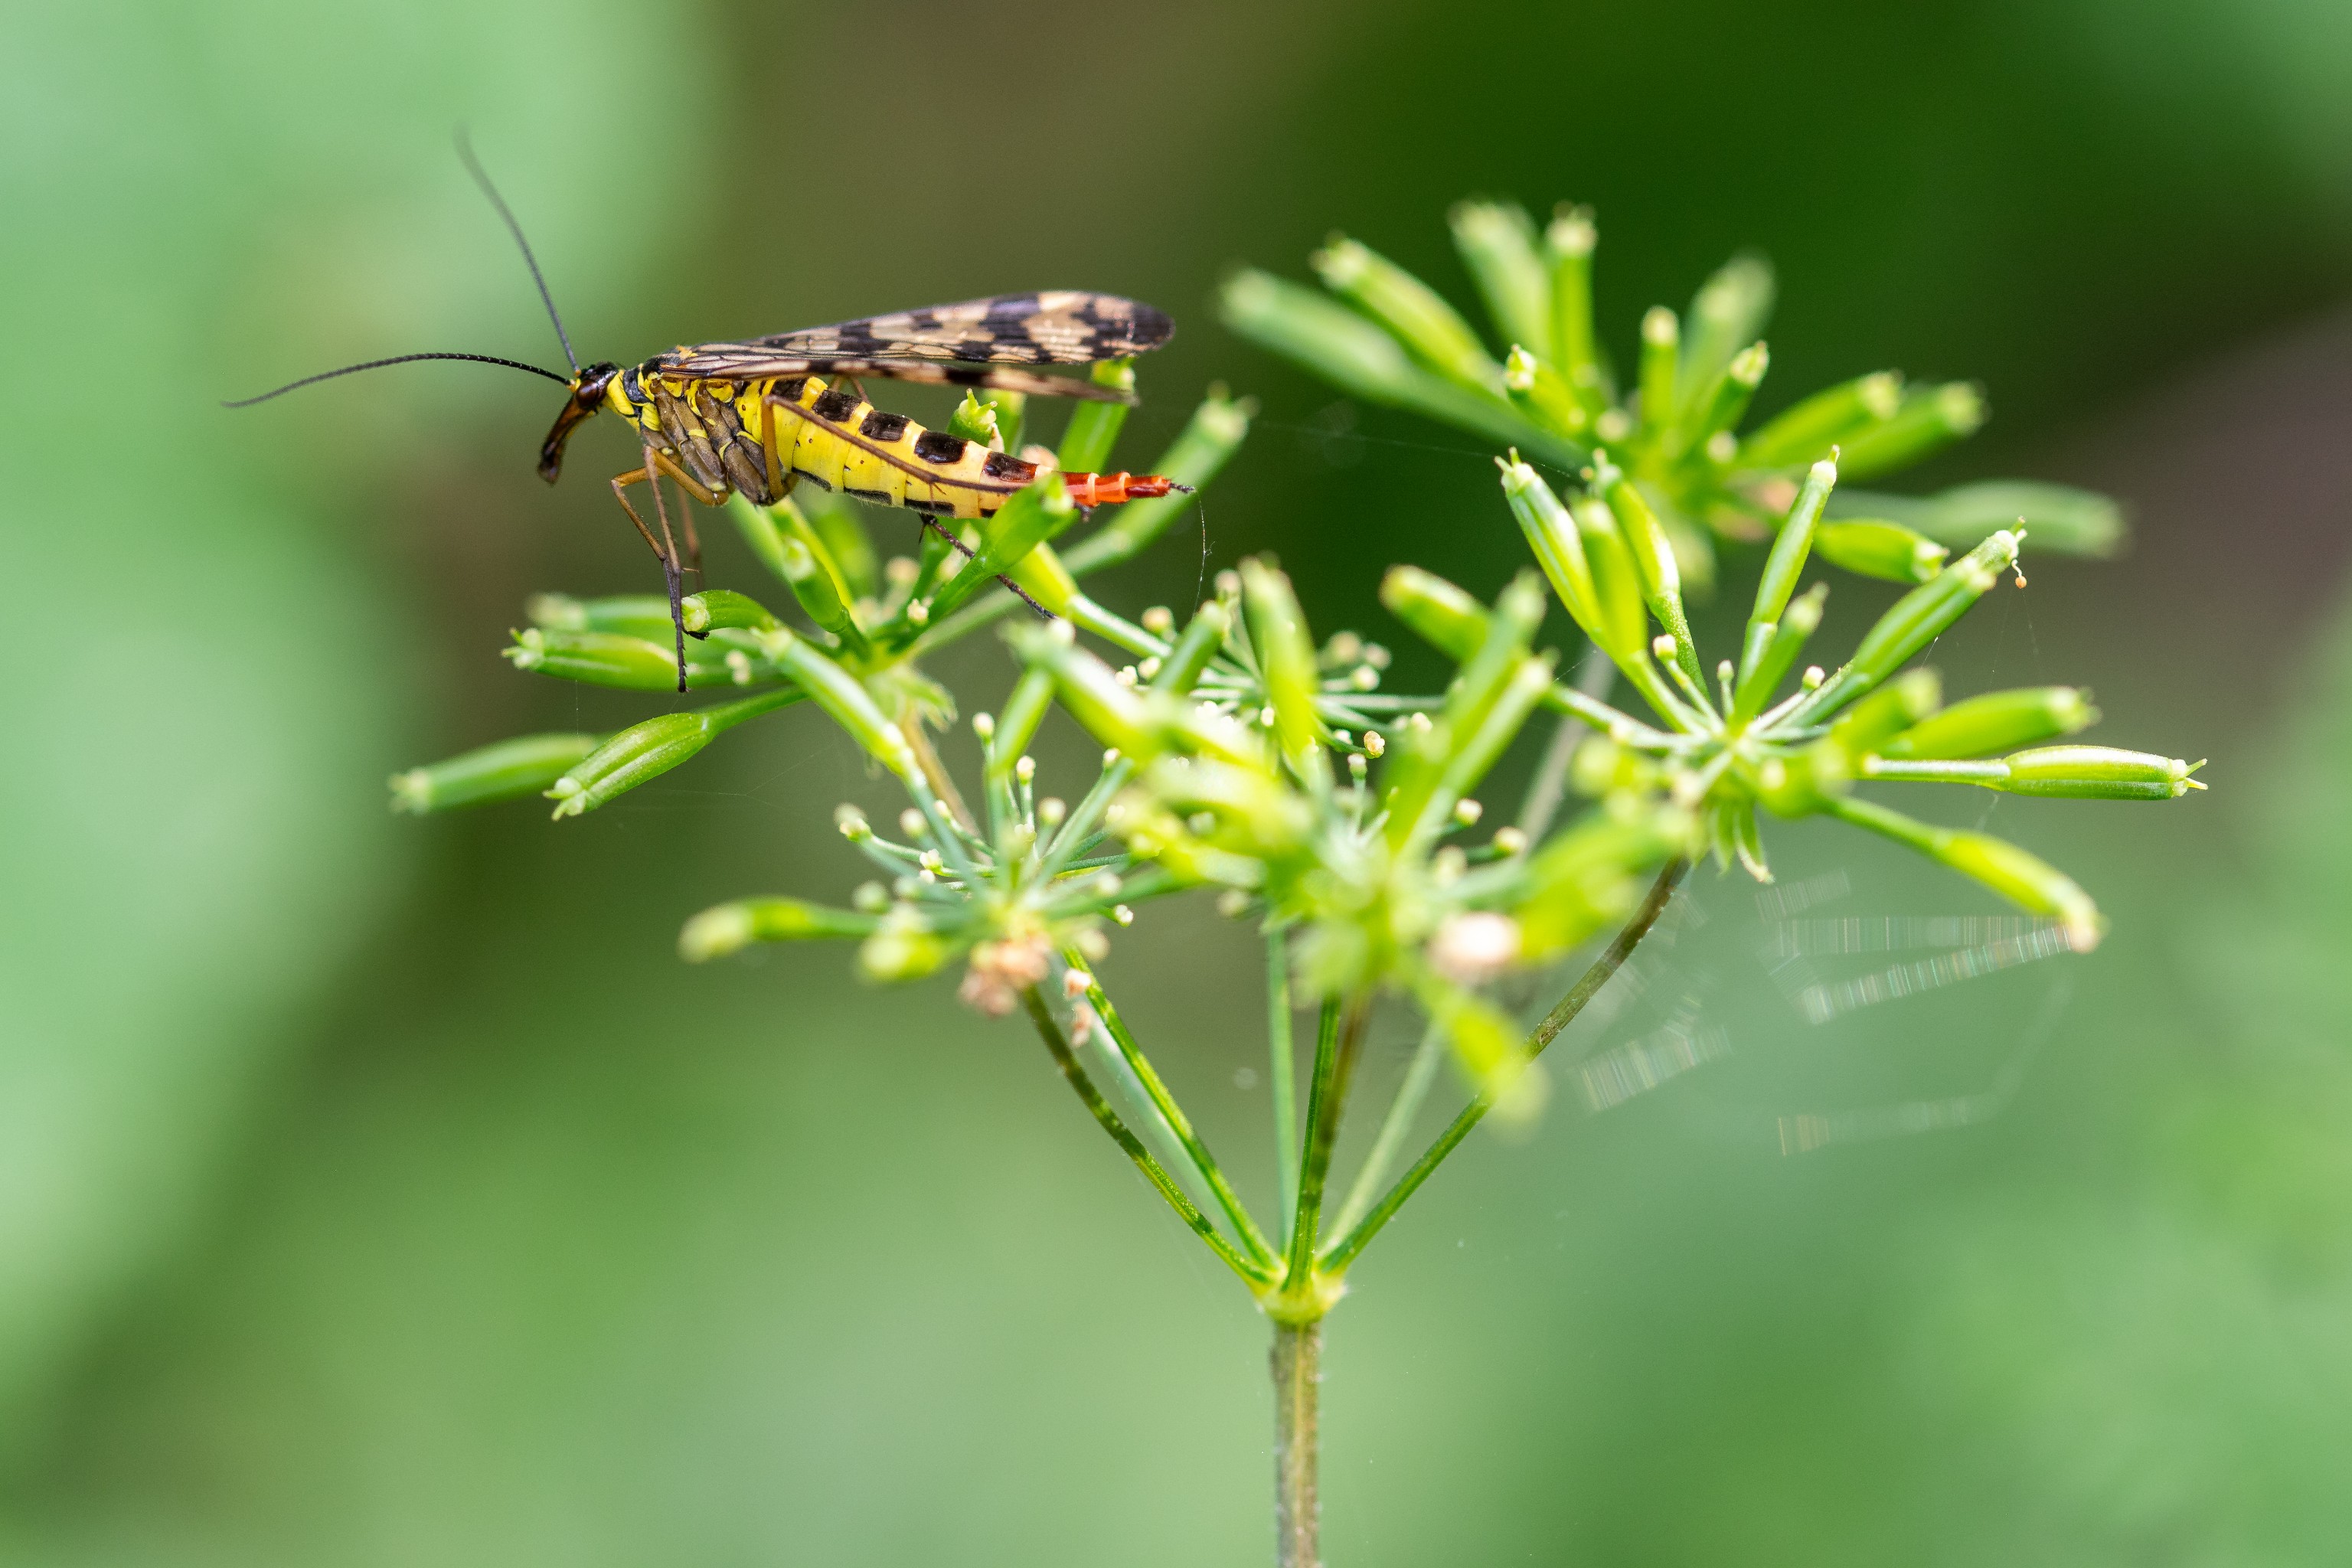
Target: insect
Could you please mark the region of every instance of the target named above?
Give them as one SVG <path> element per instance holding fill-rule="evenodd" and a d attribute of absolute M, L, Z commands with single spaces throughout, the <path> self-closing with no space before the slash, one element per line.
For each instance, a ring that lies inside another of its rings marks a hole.
<path fill-rule="evenodd" d="M 463 360 L 525 371 L 566 385 L 569 397 L 541 447 L 537 471 L 551 485 L 560 478 L 567 441 L 583 422 L 607 409 L 622 416 L 638 437 L 643 462 L 610 480 L 615 497 L 663 567 L 677 641 L 680 691 L 686 690 L 681 582 L 699 571 L 699 548 L 689 512 L 683 513 L 683 557 L 663 498 L 662 479 L 671 479 L 697 502 L 718 506 L 733 491 L 760 505 L 782 500 L 802 479 L 872 502 L 910 510 L 969 558 L 972 550 L 937 520 L 987 518 L 1041 475 L 1040 465 L 876 408 L 864 395 L 861 377 L 1128 402 L 1131 395 L 1032 367 L 1080 366 L 1152 351 L 1170 340 L 1174 325 L 1162 311 L 1118 296 L 1070 290 L 1007 295 L 838 323 L 743 342 L 683 346 L 626 367 L 607 362 L 581 366 L 520 226 L 462 139 L 459 153 L 515 238 L 554 325 L 572 375 L 492 355 L 437 352 L 404 354 L 323 372 L 225 406 L 247 407 L 320 381 L 417 360 Z M 1084 509 L 1185 489 L 1161 476 L 1064 473 L 1070 499 Z M 656 525 L 649 528 L 626 492 L 642 482 L 654 493 Z"/>

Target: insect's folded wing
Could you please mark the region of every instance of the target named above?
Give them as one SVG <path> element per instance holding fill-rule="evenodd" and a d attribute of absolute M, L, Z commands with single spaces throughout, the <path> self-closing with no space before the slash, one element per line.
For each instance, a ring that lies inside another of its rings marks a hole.
<path fill-rule="evenodd" d="M 834 377 L 872 377 L 925 384 L 1008 390 L 1032 395 L 1132 403 L 1134 396 L 1084 381 L 1003 366 L 912 360 L 803 354 L 789 355 L 748 344 L 718 343 L 674 351 L 656 362 L 661 374 L 688 378 L 740 382 L 787 378 L 813 374 Z"/>
<path fill-rule="evenodd" d="M 757 346 L 778 353 L 813 357 L 1001 364 L 1079 365 L 1150 352 L 1167 342 L 1174 327 L 1164 312 L 1118 296 L 1065 290 L 996 297 L 834 324 L 757 340 Z"/>

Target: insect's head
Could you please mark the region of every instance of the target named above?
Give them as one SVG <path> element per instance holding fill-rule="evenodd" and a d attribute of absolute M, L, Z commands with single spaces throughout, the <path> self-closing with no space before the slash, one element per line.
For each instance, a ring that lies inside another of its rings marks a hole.
<path fill-rule="evenodd" d="M 619 367 L 608 362 L 583 367 L 570 384 L 571 395 L 543 444 L 538 467 L 541 477 L 551 485 L 560 476 L 565 445 L 575 426 L 602 409 L 611 382 L 619 373 Z"/>

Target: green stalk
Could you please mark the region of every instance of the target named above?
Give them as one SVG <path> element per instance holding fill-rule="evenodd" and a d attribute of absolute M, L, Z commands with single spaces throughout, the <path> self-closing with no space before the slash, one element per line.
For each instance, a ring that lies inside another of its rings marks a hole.
<path fill-rule="evenodd" d="M 1144 1054 L 1083 958 L 1073 949 L 1065 952 L 1065 958 L 1072 969 L 1087 975 L 1087 996 L 1122 1059 L 1181 1147 L 1197 1178 L 1213 1196 L 1255 1262 L 1270 1273 L 1277 1258 L 1262 1232 L 1222 1173 L 1216 1161 Z"/>
<path fill-rule="evenodd" d="M 1256 1268 L 1234 1248 L 1193 1204 L 1108 1104 L 1080 1066 L 1040 989 L 1033 985 L 1022 991 L 1023 1002 L 1048 1051 L 1083 1104 L 1183 1221 L 1253 1291 L 1270 1282 L 1267 1272 Z"/>
<path fill-rule="evenodd" d="M 1345 1236 L 1369 1210 L 1427 1097 L 1446 1051 L 1447 1038 L 1444 1031 L 1433 1025 L 1427 1029 L 1410 1063 L 1404 1078 L 1375 1138 L 1375 1142 L 1329 1228 Z"/>
<path fill-rule="evenodd" d="M 1641 907 L 1580 980 L 1529 1036 L 1526 1054 L 1531 1061 L 1572 1021 L 1617 972 L 1665 909 L 1689 862 L 1677 858 L 1663 868 Z M 1327 1278 L 1339 1276 L 1492 1108 L 1492 1100 L 1484 1096 L 1475 1099 L 1365 1218 L 1322 1254 L 1318 1268 Z"/>
<path fill-rule="evenodd" d="M 1291 990 L 1288 974 L 1286 931 L 1277 929 L 1268 931 L 1266 962 L 1269 1016 L 1269 1071 L 1276 1153 L 1278 1207 L 1282 1226 L 1281 1247 L 1286 1255 L 1290 1246 L 1290 1220 L 1296 1205 L 1298 1182 L 1295 1068 Z"/>
<path fill-rule="evenodd" d="M 1323 1197 L 1346 1096 L 1370 1018 L 1370 997 L 1359 994 L 1342 1006 L 1336 998 L 1326 1002 L 1308 1102 L 1307 1140 L 1301 1160 L 1298 1195 L 1289 1241 L 1288 1265 L 1285 1279 L 1285 1314 L 1318 1319 L 1328 1306 L 1315 1288 L 1314 1254 Z"/>

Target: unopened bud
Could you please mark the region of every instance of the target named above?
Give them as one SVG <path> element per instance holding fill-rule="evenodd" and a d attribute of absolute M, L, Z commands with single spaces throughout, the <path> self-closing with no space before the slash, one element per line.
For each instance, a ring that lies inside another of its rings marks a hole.
<path fill-rule="evenodd" d="M 985 744 L 993 740 L 996 731 L 996 721 L 992 715 L 984 711 L 975 713 L 971 721 L 972 730 L 976 737 Z"/>
<path fill-rule="evenodd" d="M 1506 826 L 1496 831 L 1490 841 L 1496 851 L 1507 856 L 1517 856 L 1525 853 L 1528 843 L 1528 836 L 1517 826 Z"/>
<path fill-rule="evenodd" d="M 910 806 L 902 810 L 898 819 L 903 834 L 910 839 L 919 839 L 927 837 L 929 831 L 929 823 L 919 809 Z"/>
<path fill-rule="evenodd" d="M 1237 918 L 1247 912 L 1251 900 L 1247 894 L 1238 889 L 1228 889 L 1218 898 L 1216 907 L 1219 913 L 1227 918 Z"/>
<path fill-rule="evenodd" d="M 1036 802 L 1036 816 L 1040 823 L 1049 828 L 1056 826 L 1065 819 L 1067 808 L 1066 803 L 1058 797 L 1047 796 Z"/>
<path fill-rule="evenodd" d="M 1156 636 L 1165 637 L 1174 630 L 1174 622 L 1172 612 L 1165 605 L 1155 605 L 1145 609 L 1140 618 L 1142 626 Z"/>
<path fill-rule="evenodd" d="M 1372 758 L 1377 759 L 1382 756 L 1386 748 L 1385 739 L 1380 731 L 1367 730 L 1362 738 L 1363 752 Z"/>
<path fill-rule="evenodd" d="M 527 796 L 545 790 L 603 743 L 603 738 L 593 734 L 568 733 L 525 736 L 483 747 L 441 762 L 394 775 L 389 782 L 394 809 L 416 814 Z"/>
<path fill-rule="evenodd" d="M 1890 521 L 1853 519 L 1823 521 L 1815 530 L 1814 549 L 1821 557 L 1854 574 L 1915 584 L 1927 582 L 1941 571 L 1948 553 L 1947 548 L 1909 529 Z"/>
<path fill-rule="evenodd" d="M 2018 752 L 2002 759 L 2009 771 L 2007 780 L 1995 786 L 2012 794 L 2056 798 L 2159 800 L 2178 798 L 2190 790 L 2206 787 L 2189 776 L 2204 763 L 2190 764 L 2180 759 L 2097 746 L 2053 746 Z"/>
<path fill-rule="evenodd" d="M 835 819 L 839 831 L 853 843 L 864 842 L 872 837 L 872 829 L 864 814 L 854 805 L 845 804 L 835 807 Z"/>
<path fill-rule="evenodd" d="M 1886 744 L 1882 754 L 1890 759 L 1959 759 L 1988 756 L 2081 731 L 2097 720 L 2086 692 L 2069 687 L 2046 687 L 1990 693 L 1961 701 L 1924 721 Z"/>
<path fill-rule="evenodd" d="M 1452 815 L 1457 822 L 1465 826 L 1476 825 L 1483 814 L 1483 807 L 1480 802 L 1474 798 L 1465 797 L 1455 803 Z"/>

